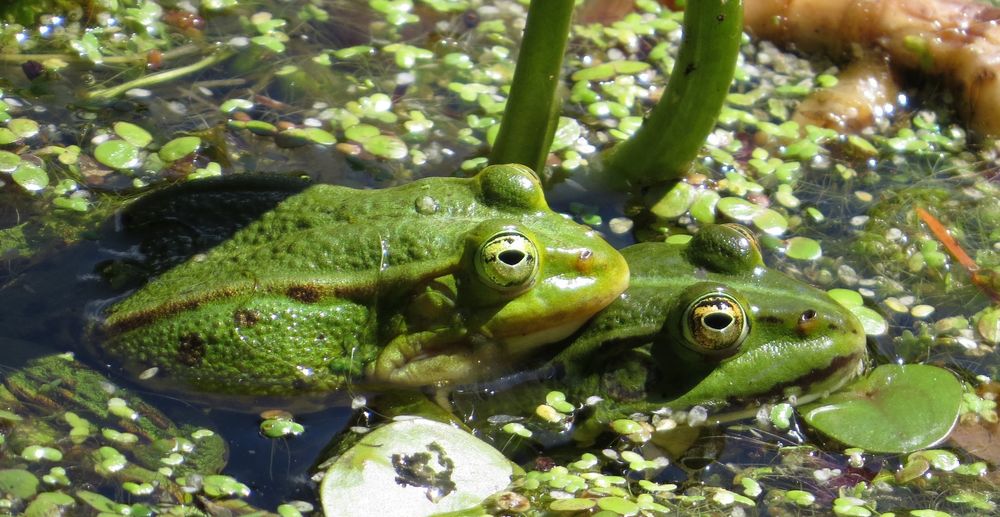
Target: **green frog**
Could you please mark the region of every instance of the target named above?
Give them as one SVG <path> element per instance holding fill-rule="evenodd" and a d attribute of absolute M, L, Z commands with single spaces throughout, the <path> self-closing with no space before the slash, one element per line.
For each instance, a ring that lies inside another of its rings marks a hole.
<path fill-rule="evenodd" d="M 327 393 L 357 384 L 372 387 L 442 386 L 484 379 L 505 371 L 547 344 L 566 338 L 626 289 L 629 273 L 625 259 L 595 232 L 549 209 L 538 179 L 530 169 L 517 165 L 496 165 L 470 178 L 429 178 L 387 189 L 363 190 L 316 184 L 289 198 L 221 244 L 168 271 L 107 310 L 101 351 L 134 373 L 169 388 L 217 394 L 282 396 Z"/>
<path fill-rule="evenodd" d="M 866 353 L 866 336 L 861 324 L 852 313 L 822 291 L 764 265 L 756 237 L 745 227 L 736 224 L 706 225 L 685 244 L 653 242 L 632 245 L 622 250 L 632 272 L 629 288 L 585 326 L 566 348 L 552 359 L 549 376 L 554 377 L 540 388 L 562 390 L 570 400 L 582 401 L 595 394 L 604 399 L 588 410 L 594 412 L 577 437 L 599 432 L 610 420 L 666 407 L 680 409 L 700 405 L 710 409 L 782 399 L 804 402 L 835 390 L 862 371 Z M 497 401 L 517 399 L 540 400 L 540 396 L 496 396 Z M 496 413 L 510 412 L 509 407 L 495 406 L 487 410 Z"/>

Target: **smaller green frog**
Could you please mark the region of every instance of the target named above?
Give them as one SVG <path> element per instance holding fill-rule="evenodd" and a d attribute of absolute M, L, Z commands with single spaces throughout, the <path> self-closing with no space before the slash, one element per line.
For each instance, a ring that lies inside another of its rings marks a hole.
<path fill-rule="evenodd" d="M 629 289 L 587 324 L 567 347 L 551 361 L 558 378 L 543 388 L 564 391 L 571 400 L 582 401 L 595 394 L 605 400 L 596 404 L 586 426 L 596 433 L 613 419 L 667 407 L 679 409 L 700 405 L 713 409 L 790 398 L 802 402 L 833 391 L 861 372 L 866 354 L 866 335 L 855 316 L 820 290 L 765 266 L 756 238 L 743 225 L 706 225 L 684 245 L 658 242 L 636 244 L 621 250 L 629 263 L 631 277 Z M 496 399 L 520 399 L 521 395 L 507 394 Z M 489 407 L 486 412 L 501 413 L 507 408 Z"/>
<path fill-rule="evenodd" d="M 549 209 L 535 173 L 520 165 L 489 166 L 473 178 L 428 178 L 393 188 L 366 191 L 331 185 L 314 185 L 289 198 L 220 245 L 164 273 L 107 311 L 102 351 L 138 375 L 141 371 L 165 388 L 228 395 L 297 395 L 330 393 L 358 383 L 371 387 L 441 385 L 479 380 L 506 371 L 545 345 L 568 337 L 627 287 L 628 267 L 621 255 L 595 232 Z"/>

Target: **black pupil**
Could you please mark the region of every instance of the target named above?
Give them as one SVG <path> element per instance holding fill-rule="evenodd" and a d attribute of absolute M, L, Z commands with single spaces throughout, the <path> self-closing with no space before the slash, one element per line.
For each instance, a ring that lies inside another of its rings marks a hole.
<path fill-rule="evenodd" d="M 714 313 L 704 317 L 703 321 L 705 325 L 715 330 L 723 330 L 729 326 L 733 321 L 732 316 L 724 313 Z"/>
<path fill-rule="evenodd" d="M 522 261 L 525 257 L 525 253 L 521 251 L 517 250 L 505 250 L 498 255 L 498 259 L 502 262 L 510 266 L 516 265 Z"/>
<path fill-rule="evenodd" d="M 817 314 L 815 310 L 810 309 L 805 311 L 800 315 L 800 321 L 804 322 L 812 319 L 816 317 Z"/>

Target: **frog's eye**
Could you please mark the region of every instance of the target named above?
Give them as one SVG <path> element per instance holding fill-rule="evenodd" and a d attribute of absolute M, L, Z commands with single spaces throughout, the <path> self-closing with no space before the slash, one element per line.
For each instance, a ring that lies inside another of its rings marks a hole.
<path fill-rule="evenodd" d="M 683 331 L 687 347 L 702 354 L 717 356 L 728 356 L 735 352 L 748 335 L 750 327 L 746 312 L 740 303 L 733 297 L 719 292 L 711 292 L 697 299 L 688 306 L 683 318 Z"/>
<path fill-rule="evenodd" d="M 533 242 L 524 234 L 513 230 L 509 230 L 495 234 L 484 242 L 478 250 L 475 261 L 476 270 L 481 280 L 487 285 L 501 292 L 519 291 L 530 287 L 536 279 L 539 266 L 538 252 Z"/>

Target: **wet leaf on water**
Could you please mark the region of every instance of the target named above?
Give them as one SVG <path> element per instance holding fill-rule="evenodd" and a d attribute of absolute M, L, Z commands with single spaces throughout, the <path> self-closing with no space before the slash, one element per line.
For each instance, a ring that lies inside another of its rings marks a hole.
<path fill-rule="evenodd" d="M 479 505 L 484 499 L 507 486 L 513 472 L 513 466 L 502 453 L 468 433 L 449 425 L 420 418 L 411 418 L 392 422 L 365 435 L 360 442 L 336 459 L 326 472 L 320 487 L 320 499 L 327 515 L 361 516 L 380 515 L 419 516 L 461 510 Z M 409 483 L 399 482 L 400 476 L 413 480 Z"/>
<path fill-rule="evenodd" d="M 21 162 L 11 174 L 13 180 L 26 190 L 33 192 L 38 191 L 46 187 L 49 182 L 48 176 L 45 170 L 38 166 L 25 162 Z"/>
<path fill-rule="evenodd" d="M 363 143 L 380 134 L 380 130 L 376 127 L 368 124 L 358 124 L 345 129 L 345 135 L 348 139 L 356 142 Z"/>
<path fill-rule="evenodd" d="M 139 148 L 124 140 L 108 140 L 100 144 L 94 149 L 94 156 L 98 162 L 115 169 L 128 169 L 136 167 L 139 163 Z"/>
<path fill-rule="evenodd" d="M 721 197 L 715 190 L 704 190 L 699 193 L 690 208 L 690 213 L 693 218 L 700 223 L 705 224 L 711 224 L 715 222 L 716 218 L 716 211 L 717 205 Z"/>
<path fill-rule="evenodd" d="M 0 172 L 12 172 L 20 164 L 21 158 L 16 154 L 6 151 L 0 151 Z"/>
<path fill-rule="evenodd" d="M 7 128 L 20 139 L 30 138 L 36 135 L 39 131 L 39 124 L 33 120 L 24 118 L 16 118 L 8 121 Z"/>
<path fill-rule="evenodd" d="M 652 195 L 660 197 L 649 210 L 658 217 L 666 219 L 672 219 L 684 214 L 688 209 L 693 201 L 696 193 L 694 187 L 685 182 L 678 182 L 669 190 L 663 194 L 661 189 Z"/>
<path fill-rule="evenodd" d="M 935 366 L 914 364 L 904 365 L 889 364 L 880 366 L 848 387 L 819 401 L 801 407 L 800 412 L 807 423 L 815 429 L 847 445 L 877 452 L 910 452 L 932 446 L 947 437 L 958 418 L 962 400 L 962 385 L 950 371 Z"/>
<path fill-rule="evenodd" d="M 726 197 L 719 200 L 717 206 L 718 212 L 730 219 L 740 222 L 745 222 L 749 221 L 756 215 L 761 212 L 763 208 L 744 199 L 737 197 Z"/>
<path fill-rule="evenodd" d="M 38 495 L 24 511 L 25 517 L 44 517 L 56 515 L 65 515 L 61 507 L 75 506 L 76 502 L 74 498 L 62 492 L 45 492 Z"/>
<path fill-rule="evenodd" d="M 4 128 L 0 128 L 0 145 L 10 144 L 15 142 L 19 139 L 16 134 L 7 128 L 3 127 Z"/>
<path fill-rule="evenodd" d="M 245 99 L 229 99 L 221 104 L 219 108 L 222 113 L 231 113 L 235 111 L 248 111 L 252 109 L 254 105 L 253 102 Z"/>
<path fill-rule="evenodd" d="M 401 159 L 407 156 L 408 149 L 406 145 L 402 140 L 390 135 L 378 135 L 362 143 L 365 150 L 376 156 L 383 158 L 396 160 Z"/>
<path fill-rule="evenodd" d="M 991 307 L 979 314 L 976 326 L 978 332 L 981 337 L 990 344 L 995 345 L 1000 344 L 1000 308 Z"/>
<path fill-rule="evenodd" d="M 827 290 L 827 294 L 841 305 L 847 308 L 862 306 L 864 301 L 860 293 L 854 290 L 838 288 Z"/>
<path fill-rule="evenodd" d="M 142 148 L 148 145 L 152 140 L 152 135 L 140 126 L 128 122 L 120 121 L 113 125 L 116 134 L 125 141 L 138 148 Z"/>
<path fill-rule="evenodd" d="M 273 136 L 278 131 L 276 126 L 267 122 L 255 120 L 245 122 L 245 128 L 257 135 L 264 136 Z"/>
<path fill-rule="evenodd" d="M 788 227 L 788 222 L 786 218 L 778 212 L 767 207 L 752 217 L 752 221 L 754 226 L 766 233 L 772 235 L 780 235 L 786 231 Z"/>
<path fill-rule="evenodd" d="M 636 515 L 639 511 L 639 506 L 634 502 L 621 497 L 602 497 L 597 501 L 597 505 L 602 509 L 624 516 Z"/>
<path fill-rule="evenodd" d="M 822 256 L 822 249 L 819 242 L 811 238 L 798 236 L 800 237 L 793 237 L 787 241 L 786 251 L 786 255 L 790 258 L 798 260 L 809 261 L 816 260 Z"/>
<path fill-rule="evenodd" d="M 115 502 L 100 494 L 84 490 L 78 490 L 75 495 L 88 505 L 101 512 L 107 512 L 113 514 L 117 514 L 121 513 L 120 509 L 127 506 Z"/>
<path fill-rule="evenodd" d="M 553 501 L 549 506 L 549 510 L 560 512 L 580 512 L 592 508 L 597 505 L 597 501 L 593 499 L 581 498 L 571 498 L 567 499 L 561 499 Z"/>
<path fill-rule="evenodd" d="M 884 317 L 876 311 L 870 308 L 862 306 L 847 307 L 858 319 L 861 323 L 867 335 L 874 336 L 884 335 L 888 330 L 888 324 Z"/>
<path fill-rule="evenodd" d="M 26 470 L 16 469 L 5 469 L 0 471 L 0 494 L 7 494 L 16 499 L 27 499 L 35 495 L 37 488 L 39 482 L 35 475 Z"/>
<path fill-rule="evenodd" d="M 187 136 L 174 139 L 166 143 L 159 151 L 159 157 L 165 161 L 172 162 L 185 157 L 197 151 L 201 145 L 201 139 L 196 136 Z"/>
<path fill-rule="evenodd" d="M 576 71 L 571 77 L 575 81 L 600 81 L 612 79 L 620 75 L 626 75 L 640 72 L 649 69 L 651 65 L 646 62 L 636 61 L 618 60 L 604 63 Z"/>

